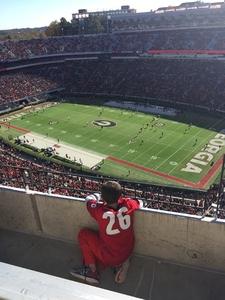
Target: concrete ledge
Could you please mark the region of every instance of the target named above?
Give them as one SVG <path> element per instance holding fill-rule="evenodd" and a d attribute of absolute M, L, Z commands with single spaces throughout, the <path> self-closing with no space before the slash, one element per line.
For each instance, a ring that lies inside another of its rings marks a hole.
<path fill-rule="evenodd" d="M 225 271 L 225 225 L 224 221 L 205 218 L 198 216 L 192 216 L 176 213 L 166 212 L 148 209 L 141 209 L 136 214 L 135 227 L 136 243 L 135 252 L 140 255 L 156 257 L 177 263 L 203 267 L 210 269 Z M 88 214 L 83 200 L 70 197 L 64 197 L 33 192 L 26 193 L 25 191 L 5 188 L 0 188 L 0 228 L 28 233 L 52 238 L 64 241 L 77 242 L 77 234 L 82 227 L 96 228 L 95 222 Z"/>
<path fill-rule="evenodd" d="M 219 272 L 215 272 L 201 268 L 191 267 L 186 265 L 176 264 L 163 260 L 144 256 L 133 255 L 126 282 L 123 284 L 119 285 L 114 282 L 114 275 L 111 269 L 102 270 L 99 287 L 119 293 L 150 300 L 210 300 L 214 299 L 219 300 L 224 300 L 224 291 L 225 273 Z M 20 267 L 74 281 L 75 279 L 68 273 L 72 267 L 81 265 L 81 253 L 79 248 L 73 244 L 46 238 L 10 231 L 0 229 L 0 260 L 5 263 L 12 264 Z M 5 299 L 15 299 L 13 294 L 12 296 Z M 92 294 L 88 299 L 93 300 Z"/>
<path fill-rule="evenodd" d="M 125 300 L 129 300 L 141 299 L 134 297 L 125 295 L 99 288 L 94 287 L 49 275 L 3 263 L 0 263 L 0 299 L 12 299 L 16 300 L 25 299 L 45 299 L 54 300 L 58 299 L 77 300 L 93 299 L 106 300 L 104 299 L 111 300 L 118 299 Z"/>

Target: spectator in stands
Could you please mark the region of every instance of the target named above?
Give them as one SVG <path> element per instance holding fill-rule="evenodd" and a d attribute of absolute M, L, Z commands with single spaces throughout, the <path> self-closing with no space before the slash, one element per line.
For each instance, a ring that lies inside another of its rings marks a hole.
<path fill-rule="evenodd" d="M 170 59 L 166 58 L 148 59 L 132 59 L 100 61 L 81 61 L 74 63 L 70 63 L 66 66 L 65 83 L 66 90 L 75 93 L 105 94 L 112 95 L 134 97 L 153 99 L 164 101 L 168 104 L 169 101 L 174 104 L 178 103 L 182 103 L 194 106 L 207 108 L 208 110 L 219 109 L 224 109 L 225 90 L 223 83 L 225 79 L 224 72 L 224 64 L 222 61 L 208 60 L 182 59 Z"/>
<path fill-rule="evenodd" d="M 87 204 L 87 208 L 90 214 L 97 222 L 99 227 L 99 231 L 98 233 L 89 229 L 81 229 L 78 238 L 83 256 L 84 265 L 81 267 L 72 269 L 70 274 L 75 277 L 83 280 L 89 283 L 99 283 L 99 274 L 97 270 L 97 265 L 100 264 L 105 267 L 118 267 L 115 276 L 115 282 L 120 283 L 125 281 L 129 265 L 129 259 L 132 253 L 134 246 L 133 215 L 135 210 L 139 209 L 141 204 L 138 200 L 133 200 L 129 198 L 121 197 L 122 191 L 120 184 L 114 181 L 108 181 L 101 186 L 101 195 L 97 193 L 86 197 Z"/>
<path fill-rule="evenodd" d="M 56 67 L 45 67 L 35 68 L 35 67 L 31 70 L 23 70 L 22 72 L 9 74 L 1 76 L 0 73 L 0 87 L 1 85 L 0 94 L 0 105 L 6 103 L 12 102 L 29 96 L 34 96 L 47 91 L 61 87 L 62 81 L 60 70 Z"/>
<path fill-rule="evenodd" d="M 86 175 L 79 175 L 77 171 L 74 174 L 72 170 L 58 164 L 39 159 L 26 155 L 1 141 L 0 142 L 0 184 L 7 186 L 22 188 L 27 187 L 31 190 L 43 192 L 84 198 L 87 193 L 93 193 L 99 191 L 105 178 L 98 177 L 94 178 Z M 132 184 L 128 182 L 123 182 L 123 194 L 127 197 L 136 198 L 144 200 L 146 207 L 151 208 L 169 211 L 199 215 L 203 215 L 205 210 L 207 210 L 212 204 L 217 202 L 217 185 L 211 187 L 207 193 L 202 193 L 185 190 L 178 190 L 174 188 L 160 187 L 152 185 Z M 25 172 L 28 176 L 24 177 Z"/>
<path fill-rule="evenodd" d="M 223 26 L 216 28 L 199 28 L 191 29 L 179 28 L 177 31 L 175 27 L 171 30 L 166 30 L 167 26 L 166 23 L 163 30 L 157 31 L 141 31 L 147 29 L 156 27 L 152 21 L 148 24 L 141 24 L 138 21 L 140 32 L 135 32 L 129 31 L 125 33 L 100 34 L 67 36 L 40 39 L 22 40 L 16 40 L 0 41 L 0 63 L 3 62 L 14 61 L 24 59 L 30 59 L 40 57 L 48 57 L 49 61 L 56 58 L 48 56 L 52 55 L 82 52 L 107 52 L 138 51 L 142 52 L 151 49 L 157 50 L 164 49 L 172 49 L 179 50 L 183 49 L 198 50 L 225 50 L 224 36 L 224 13 L 222 9 L 221 19 Z M 128 30 L 137 29 L 137 23 L 124 22 L 122 28 L 118 28 L 118 30 Z M 217 18 L 212 15 L 212 9 L 210 12 L 213 21 L 218 22 Z M 130 25 L 126 28 L 126 23 Z M 164 18 L 164 13 L 161 18 Z M 161 23 L 157 25 L 161 26 Z"/>

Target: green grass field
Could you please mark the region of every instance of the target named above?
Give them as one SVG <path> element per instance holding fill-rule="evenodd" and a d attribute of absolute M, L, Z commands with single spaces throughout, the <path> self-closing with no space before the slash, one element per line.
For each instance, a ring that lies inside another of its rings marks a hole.
<path fill-rule="evenodd" d="M 181 114 L 175 118 L 157 117 L 149 114 L 139 113 L 112 108 L 73 104 L 67 103 L 62 103 L 50 108 L 27 114 L 24 118 L 13 119 L 10 124 L 41 134 L 58 139 L 65 142 L 109 156 L 111 159 L 106 159 L 100 170 L 101 173 L 131 180 L 151 182 L 184 186 L 186 181 L 197 185 L 208 173 L 212 166 L 209 162 L 205 165 L 197 165 L 201 168 L 201 172 L 197 173 L 187 172 L 182 170 L 190 160 L 204 148 L 221 130 L 225 128 L 225 120 L 208 115 L 202 115 L 195 113 Z M 106 120 L 117 124 L 112 127 L 103 127 L 92 124 L 96 120 Z M 224 152 L 225 147 L 221 146 L 219 151 L 213 154 L 214 165 Z M 214 181 L 219 172 L 219 167 L 216 173 L 215 171 L 205 184 L 204 189 Z M 7 131 L 2 127 L 1 132 L 2 135 L 11 134 L 14 136 L 18 135 L 17 131 L 11 129 Z M 174 177 L 185 181 L 184 182 L 174 179 Z M 122 160 L 122 162 L 114 160 L 114 158 Z M 52 120 L 52 124 L 48 123 Z M 131 139 L 137 136 L 134 140 Z"/>

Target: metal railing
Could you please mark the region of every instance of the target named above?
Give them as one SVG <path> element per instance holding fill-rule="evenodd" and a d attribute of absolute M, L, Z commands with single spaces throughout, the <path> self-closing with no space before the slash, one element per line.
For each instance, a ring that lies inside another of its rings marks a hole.
<path fill-rule="evenodd" d="M 91 193 L 100 191 L 102 183 L 113 178 L 108 178 L 100 176 L 91 176 L 80 174 L 66 173 L 47 170 L 31 170 L 31 169 L 5 165 L 0 165 L 0 184 L 7 186 L 42 192 L 52 194 L 57 194 L 65 196 L 79 197 L 82 198 Z M 208 213 L 210 208 L 215 201 L 215 196 L 216 192 L 210 191 L 208 192 L 177 188 L 173 187 L 168 187 L 151 184 L 136 183 L 128 181 L 119 181 L 123 190 L 123 195 L 134 198 L 140 199 L 144 201 L 144 206 L 150 208 L 161 210 L 171 211 L 203 216 Z"/>
<path fill-rule="evenodd" d="M 224 153 L 222 167 L 221 171 L 220 180 L 220 181 L 218 189 L 217 203 L 215 207 L 216 211 L 216 216 L 217 216 L 224 219 L 225 217 L 225 180 L 224 176 L 225 170 L 225 155 Z"/>

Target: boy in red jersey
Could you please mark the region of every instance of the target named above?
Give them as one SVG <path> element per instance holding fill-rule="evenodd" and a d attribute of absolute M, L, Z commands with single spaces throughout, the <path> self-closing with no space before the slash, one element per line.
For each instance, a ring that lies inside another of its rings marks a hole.
<path fill-rule="evenodd" d="M 70 273 L 77 278 L 82 279 L 89 283 L 99 283 L 99 275 L 97 269 L 97 265 L 100 264 L 106 267 L 117 267 L 115 278 L 116 283 L 121 283 L 125 281 L 127 272 L 129 267 L 129 259 L 133 251 L 134 245 L 134 232 L 133 228 L 134 218 L 134 211 L 141 207 L 141 203 L 140 201 L 122 197 L 122 189 L 119 183 L 112 181 L 108 181 L 102 185 L 101 191 L 101 195 L 96 193 L 87 197 L 87 208 L 91 216 L 97 221 L 99 228 L 98 232 L 88 229 L 81 229 L 78 236 L 79 243 L 83 256 L 84 265 L 79 268 L 72 269 Z"/>

